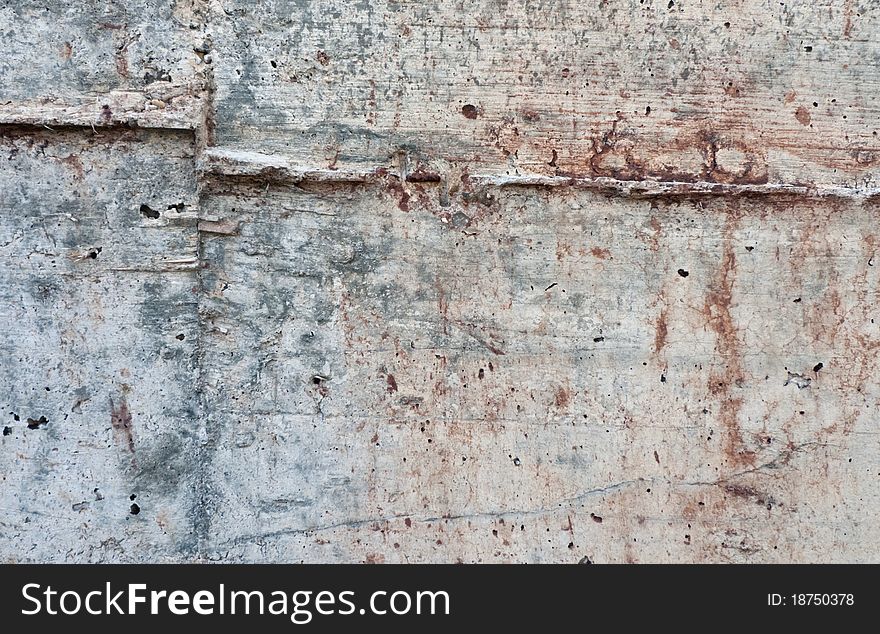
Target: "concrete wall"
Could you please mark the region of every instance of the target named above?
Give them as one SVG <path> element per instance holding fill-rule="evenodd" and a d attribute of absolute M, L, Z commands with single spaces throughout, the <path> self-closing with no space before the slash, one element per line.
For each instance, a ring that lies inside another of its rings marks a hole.
<path fill-rule="evenodd" d="M 816 3 L 507 1 L 159 0 L 78 3 L 14 0 L 0 7 L 0 474 L 0 558 L 18 562 L 264 561 L 269 562 L 878 562 L 880 280 L 878 219 L 880 4 L 863 0 Z"/>

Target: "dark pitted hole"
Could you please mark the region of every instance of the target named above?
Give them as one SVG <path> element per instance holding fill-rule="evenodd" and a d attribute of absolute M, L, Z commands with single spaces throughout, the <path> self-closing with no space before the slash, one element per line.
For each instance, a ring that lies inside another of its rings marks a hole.
<path fill-rule="evenodd" d="M 479 113 L 477 107 L 471 104 L 465 104 L 461 110 L 462 115 L 469 119 L 476 119 Z"/>
<path fill-rule="evenodd" d="M 140 205 L 140 213 L 145 217 L 152 219 L 158 219 L 160 216 L 160 212 L 151 208 L 145 204 Z"/>
<path fill-rule="evenodd" d="M 816 372 L 817 372 L 823 368 L 823 363 L 819 362 L 813 367 L 813 371 Z"/>
<path fill-rule="evenodd" d="M 679 276 L 683 277 L 684 278 L 688 277 L 689 273 L 688 271 L 680 268 L 677 272 Z"/>
<path fill-rule="evenodd" d="M 40 416 L 39 419 L 29 418 L 27 420 L 27 425 L 28 429 L 34 430 L 38 428 L 47 424 L 49 422 L 45 416 Z"/>
<path fill-rule="evenodd" d="M 138 504 L 134 503 L 130 506 L 130 513 L 133 515 L 138 515 L 140 512 L 140 508 Z"/>

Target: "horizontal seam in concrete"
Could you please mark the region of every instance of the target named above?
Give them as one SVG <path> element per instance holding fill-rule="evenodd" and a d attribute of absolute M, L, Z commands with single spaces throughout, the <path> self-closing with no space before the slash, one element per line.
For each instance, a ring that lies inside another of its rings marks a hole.
<path fill-rule="evenodd" d="M 494 174 L 470 174 L 467 179 L 476 186 L 557 188 L 564 187 L 596 190 L 630 197 L 691 196 L 757 196 L 792 195 L 813 198 L 873 199 L 880 196 L 880 188 L 864 188 L 828 185 L 802 185 L 782 183 L 748 184 L 734 184 L 704 181 L 622 180 L 607 177 L 552 176 L 536 174 L 502 175 Z M 362 183 L 387 178 L 407 179 L 406 175 L 395 174 L 392 168 L 380 165 L 358 169 L 335 169 L 297 164 L 285 156 L 213 147 L 205 150 L 199 162 L 198 171 L 205 176 L 248 179 L 253 178 L 282 183 L 318 182 L 323 183 Z M 444 179 L 439 174 L 436 181 L 420 183 L 441 185 Z"/>

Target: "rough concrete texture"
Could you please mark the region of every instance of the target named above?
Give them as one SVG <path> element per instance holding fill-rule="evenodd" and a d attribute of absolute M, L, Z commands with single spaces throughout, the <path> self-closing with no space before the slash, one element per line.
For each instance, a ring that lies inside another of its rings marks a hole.
<path fill-rule="evenodd" d="M 877 182 L 880 3 L 854 0 L 808 4 L 745 0 L 727 6 L 691 1 L 558 2 L 140 0 L 122 3 L 8 0 L 0 6 L 0 448 L 0 558 L 17 562 L 301 561 L 322 562 L 878 562 L 880 280 Z"/>

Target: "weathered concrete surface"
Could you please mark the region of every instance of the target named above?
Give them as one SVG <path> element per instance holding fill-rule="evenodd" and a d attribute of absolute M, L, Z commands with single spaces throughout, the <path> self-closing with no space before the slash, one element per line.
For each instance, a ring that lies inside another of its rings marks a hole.
<path fill-rule="evenodd" d="M 0 99 L 0 402 L 5 417 L 0 447 L 0 556 L 10 561 L 466 561 L 738 562 L 878 561 L 878 302 L 876 160 L 878 6 L 864 1 L 796 6 L 749 0 L 724 9 L 696 3 L 274 2 L 212 1 L 81 4 L 11 2 L 0 10 L 5 78 Z"/>
<path fill-rule="evenodd" d="M 0 549 L 5 560 L 32 561 L 66 560 L 83 561 L 151 559 L 185 553 L 195 546 L 189 513 L 190 483 L 199 466 L 192 452 L 200 428 L 199 395 L 193 388 L 198 375 L 198 239 L 192 137 L 187 134 L 105 130 L 101 132 L 5 129 L 0 134 L 3 168 L 0 172 L 0 322 L 0 342 L 3 419 L 0 503 Z M 149 522 L 131 514 L 132 503 L 150 513 Z"/>
<path fill-rule="evenodd" d="M 248 0 L 228 0 L 212 4 L 211 33 L 217 47 L 217 137 L 219 144 L 303 157 L 320 167 L 381 162 L 402 149 L 441 170 L 447 162 L 463 163 L 473 172 L 554 174 L 639 179 L 757 183 L 828 183 L 875 187 L 878 167 L 878 74 L 880 4 L 855 0 L 801 3 L 758 0 L 718 3 L 691 1 L 624 0 L 620 2 L 463 0 L 346 2 L 335 0 L 252 2 Z"/>

